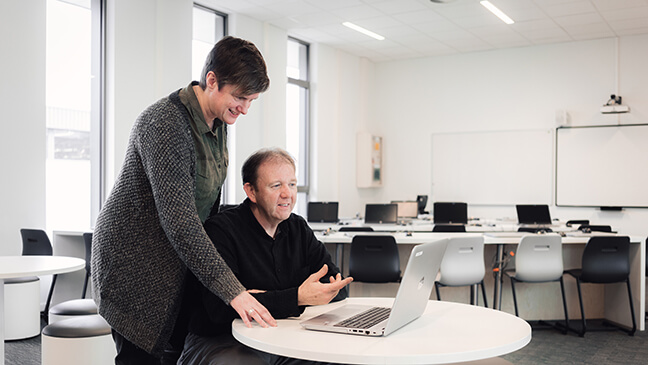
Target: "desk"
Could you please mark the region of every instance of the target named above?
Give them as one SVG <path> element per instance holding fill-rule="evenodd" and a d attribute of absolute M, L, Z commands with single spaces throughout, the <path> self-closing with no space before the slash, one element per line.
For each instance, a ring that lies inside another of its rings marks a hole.
<path fill-rule="evenodd" d="M 279 320 L 276 328 L 263 329 L 256 325 L 248 329 L 239 318 L 233 322 L 232 331 L 235 338 L 243 344 L 264 351 L 294 358 L 351 364 L 438 364 L 477 360 L 495 357 L 515 351 L 527 345 L 531 339 L 531 329 L 526 321 L 504 312 L 470 305 L 449 302 L 429 301 L 425 312 L 422 317 L 386 337 L 368 337 L 304 330 L 299 323 L 304 320 L 346 303 L 355 303 L 385 306 L 391 306 L 394 298 L 350 298 L 344 301 L 321 306 L 308 307 L 300 318 Z"/>
<path fill-rule="evenodd" d="M 335 232 L 325 235 L 318 231 L 317 238 L 324 243 L 335 244 L 335 261 L 339 268 L 344 271 L 343 253 L 345 244 L 351 243 L 353 236 L 357 234 L 369 235 L 374 234 L 390 234 L 394 236 L 398 244 L 413 245 L 451 237 L 465 237 L 483 234 L 485 245 L 496 245 L 496 262 L 501 262 L 505 245 L 517 245 L 522 235 L 529 233 L 517 232 L 458 233 L 406 232 L 387 233 L 383 232 Z M 642 237 L 631 237 L 630 257 L 631 271 L 630 277 L 634 301 L 635 313 L 636 318 L 643 318 L 645 310 L 645 273 L 646 257 L 645 244 Z M 624 286 L 615 284 L 607 284 L 605 290 L 604 316 L 609 320 L 629 326 L 631 325 L 627 310 L 627 303 L 617 300 L 626 296 Z M 564 246 L 585 245 L 593 235 L 603 235 L 607 233 L 597 232 L 592 233 L 572 232 L 565 232 L 566 236 L 561 239 Z M 497 265 L 493 268 L 498 268 L 493 285 L 493 308 L 501 309 L 501 287 L 502 283 L 501 266 Z M 645 321 L 638 320 L 639 330 L 645 330 Z M 579 267 L 566 265 L 565 269 Z M 576 265 L 581 265 L 579 259 Z"/>
<path fill-rule="evenodd" d="M 0 256 L 0 365 L 4 365 L 5 356 L 4 349 L 4 279 L 27 276 L 32 276 L 57 274 L 75 271 L 85 267 L 85 260 L 77 258 L 57 256 Z"/>

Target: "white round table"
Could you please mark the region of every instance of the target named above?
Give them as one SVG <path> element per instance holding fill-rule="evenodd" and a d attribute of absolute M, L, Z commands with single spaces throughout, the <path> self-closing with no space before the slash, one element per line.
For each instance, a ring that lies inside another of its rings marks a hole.
<path fill-rule="evenodd" d="M 75 271 L 85 267 L 85 260 L 78 258 L 59 256 L 0 256 L 0 365 L 4 365 L 5 360 L 4 345 L 4 279 L 27 276 L 33 276 L 55 274 L 65 273 Z"/>
<path fill-rule="evenodd" d="M 531 339 L 531 328 L 527 322 L 508 313 L 471 305 L 439 301 L 429 301 L 425 313 L 418 319 L 386 337 L 369 337 L 304 330 L 299 322 L 346 303 L 353 303 L 384 306 L 391 306 L 394 298 L 350 298 L 341 302 L 320 306 L 308 307 L 301 317 L 279 320 L 277 327 L 265 329 L 255 324 L 252 328 L 247 328 L 240 319 L 234 320 L 232 328 L 233 335 L 239 342 L 256 349 L 284 356 L 309 360 L 355 364 L 440 364 L 471 361 L 492 358 L 518 350 L 528 344 Z"/>

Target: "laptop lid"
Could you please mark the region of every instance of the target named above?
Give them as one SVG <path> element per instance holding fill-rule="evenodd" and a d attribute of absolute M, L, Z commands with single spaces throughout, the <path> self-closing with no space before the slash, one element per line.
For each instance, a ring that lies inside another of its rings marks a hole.
<path fill-rule="evenodd" d="M 448 239 L 441 239 L 436 241 L 414 246 L 411 253 L 388 319 L 381 324 L 370 329 L 362 330 L 351 328 L 336 327 L 337 323 L 370 308 L 371 306 L 351 304 L 347 304 L 300 323 L 305 329 L 360 335 L 381 336 L 390 334 L 421 316 L 425 310 L 448 243 Z"/>
<path fill-rule="evenodd" d="M 397 218 L 409 218 L 413 219 L 418 217 L 418 202 L 414 201 L 392 201 L 391 203 L 397 205 Z"/>
<path fill-rule="evenodd" d="M 467 211 L 467 203 L 459 202 L 435 202 L 433 206 L 433 219 L 434 223 L 449 224 L 455 223 L 456 224 L 465 224 L 468 222 Z"/>
<path fill-rule="evenodd" d="M 516 205 L 518 220 L 519 224 L 551 224 L 551 219 L 548 205 Z"/>
<path fill-rule="evenodd" d="M 365 209 L 365 223 L 397 223 L 397 214 L 398 206 L 395 204 L 366 204 Z"/>
<path fill-rule="evenodd" d="M 308 205 L 307 216 L 308 222 L 334 223 L 338 222 L 338 216 L 339 202 L 309 202 Z"/>

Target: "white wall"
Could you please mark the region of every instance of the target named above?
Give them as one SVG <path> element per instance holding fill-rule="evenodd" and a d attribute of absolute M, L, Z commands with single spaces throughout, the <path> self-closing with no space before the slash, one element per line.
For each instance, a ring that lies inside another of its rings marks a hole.
<path fill-rule="evenodd" d="M 45 100 L 45 62 L 46 10 L 45 1 L 3 0 L 0 4 L 0 100 L 2 131 L 0 135 L 0 188 L 0 255 L 20 255 L 22 245 L 19 230 L 23 228 L 45 228 L 45 167 L 46 151 Z"/>
<path fill-rule="evenodd" d="M 417 194 L 428 194 L 434 202 L 434 192 L 431 185 L 431 133 L 448 132 L 501 130 L 550 129 L 556 128 L 556 111 L 565 110 L 571 115 L 572 125 L 648 123 L 648 91 L 645 86 L 648 79 L 648 71 L 641 63 L 648 54 L 648 35 L 548 45 L 376 64 L 374 78 L 376 84 L 370 98 L 368 131 L 384 137 L 384 188 L 359 189 L 350 183 L 341 185 L 340 202 L 346 202 L 348 196 L 359 196 L 356 208 L 341 204 L 342 216 L 353 215 L 364 204 L 378 197 L 382 203 L 394 199 L 414 199 Z M 648 217 L 647 209 L 627 209 L 622 212 L 602 212 L 596 209 L 552 207 L 553 217 L 565 219 L 590 219 L 593 223 L 608 224 L 629 234 L 645 235 L 648 229 L 644 223 Z M 514 206 L 469 206 L 469 215 L 491 218 L 504 216 L 515 217 Z M 621 115 L 602 115 L 598 108 L 608 100 L 610 94 L 622 95 L 624 103 L 630 106 L 632 113 Z M 354 145 L 341 143 L 341 155 L 354 154 Z M 340 170 L 351 171 L 352 159 L 340 159 Z M 648 161 L 622 161 L 643 167 Z"/>

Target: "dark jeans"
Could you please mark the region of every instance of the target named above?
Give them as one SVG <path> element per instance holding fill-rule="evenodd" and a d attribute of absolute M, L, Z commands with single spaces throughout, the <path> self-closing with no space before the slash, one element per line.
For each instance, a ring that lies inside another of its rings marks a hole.
<path fill-rule="evenodd" d="M 253 349 L 238 342 L 231 334 L 227 334 L 215 337 L 203 337 L 190 333 L 186 337 L 185 347 L 179 360 L 177 365 L 314 365 L 316 364 L 323 365 L 326 363 L 290 358 L 272 354 Z"/>
<path fill-rule="evenodd" d="M 112 336 L 116 346 L 117 354 L 115 358 L 115 365 L 161 365 L 161 359 L 152 355 L 135 345 L 113 329 L 112 332 Z"/>

